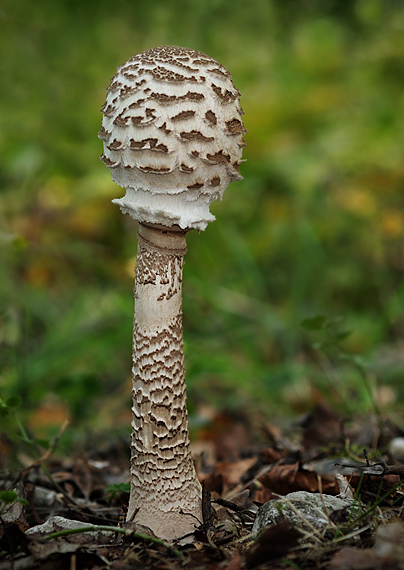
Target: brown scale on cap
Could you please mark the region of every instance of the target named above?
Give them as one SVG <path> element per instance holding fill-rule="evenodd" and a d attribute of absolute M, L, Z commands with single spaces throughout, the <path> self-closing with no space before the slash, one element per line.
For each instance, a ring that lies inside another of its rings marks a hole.
<path fill-rule="evenodd" d="M 182 111 L 170 119 L 173 121 L 179 121 L 186 120 L 195 116 L 195 111 L 193 110 L 189 110 L 185 111 Z"/>
<path fill-rule="evenodd" d="M 128 107 L 128 109 L 134 109 L 139 107 L 144 103 L 145 99 L 140 99 L 136 101 L 133 101 Z"/>
<path fill-rule="evenodd" d="M 215 163 L 230 163 L 231 158 L 230 155 L 226 154 L 221 150 L 213 155 L 208 154 L 207 157 L 208 160 Z"/>
<path fill-rule="evenodd" d="M 133 57 L 119 69 L 109 86 L 107 100 L 102 110 L 104 116 L 99 136 L 104 143 L 104 162 L 112 168 L 111 173 L 115 182 L 131 193 L 131 204 L 136 198 L 136 193 L 146 192 L 179 196 L 189 194 L 186 206 L 188 210 L 195 205 L 200 196 L 204 197 L 203 213 L 186 215 L 180 225 L 204 229 L 209 221 L 214 219 L 209 210 L 210 202 L 222 196 L 229 182 L 242 179 L 237 169 L 241 159 L 241 150 L 244 145 L 243 134 L 247 132 L 241 119 L 243 112 L 239 103 L 240 93 L 234 86 L 229 72 L 213 58 L 191 49 L 166 46 L 145 51 Z M 135 204 L 129 207 L 125 200 L 125 211 L 137 219 L 140 215 Z M 157 213 L 150 213 L 149 217 L 142 220 L 154 223 L 161 223 Z"/>
<path fill-rule="evenodd" d="M 122 142 L 117 140 L 118 139 L 114 139 L 114 140 L 107 148 L 110 150 L 117 150 L 121 148 L 122 146 Z"/>
<path fill-rule="evenodd" d="M 180 170 L 183 172 L 192 173 L 194 169 L 193 168 L 188 166 L 183 163 L 181 163 Z"/>
<path fill-rule="evenodd" d="M 111 133 L 107 132 L 103 126 L 102 126 L 99 132 L 98 133 L 98 138 L 99 138 L 104 141 L 104 140 L 107 141 L 110 139 Z"/>
<path fill-rule="evenodd" d="M 113 122 L 113 124 L 117 126 L 124 127 L 127 125 L 129 118 L 129 116 L 123 117 L 121 113 L 120 115 L 116 116 Z"/>
<path fill-rule="evenodd" d="M 109 168 L 113 168 L 117 167 L 119 163 L 115 162 L 115 163 L 103 154 L 101 157 L 101 159 Z"/>
<path fill-rule="evenodd" d="M 232 134 L 242 134 L 245 132 L 245 128 L 242 122 L 238 119 L 233 119 L 225 123 L 228 129 L 228 131 Z"/>
<path fill-rule="evenodd" d="M 136 126 L 141 125 L 141 124 L 144 120 L 144 117 L 140 116 L 132 116 L 131 118 L 132 124 Z"/>
<path fill-rule="evenodd" d="M 223 102 L 227 103 L 235 100 L 239 94 L 239 92 L 235 93 L 229 90 L 220 88 L 219 86 L 212 84 L 212 88 L 215 93 Z"/>
<path fill-rule="evenodd" d="M 216 125 L 217 124 L 217 120 L 216 116 L 214 112 L 210 110 L 205 113 L 205 117 L 208 121 L 214 125 Z"/>
<path fill-rule="evenodd" d="M 182 139 L 190 141 L 195 141 L 206 142 L 213 141 L 215 137 L 207 137 L 203 135 L 200 131 L 193 130 L 189 132 L 181 132 L 180 135 Z"/>
<path fill-rule="evenodd" d="M 116 107 L 115 107 L 112 105 L 105 103 L 101 110 L 105 116 L 112 115 L 116 112 Z"/>

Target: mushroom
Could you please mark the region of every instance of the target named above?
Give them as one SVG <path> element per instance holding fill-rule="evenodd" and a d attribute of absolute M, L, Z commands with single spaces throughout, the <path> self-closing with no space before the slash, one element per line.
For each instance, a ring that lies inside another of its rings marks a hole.
<path fill-rule="evenodd" d="M 135 306 L 133 336 L 133 411 L 131 453 L 131 486 L 127 521 L 148 527 L 160 538 L 171 540 L 191 534 L 202 521 L 201 486 L 196 474 L 190 450 L 186 402 L 182 320 L 182 281 L 183 257 L 186 252 L 186 233 L 192 229 L 202 230 L 215 219 L 208 209 L 211 203 L 222 196 L 229 182 L 242 179 L 238 171 L 246 130 L 241 119 L 243 112 L 239 104 L 240 93 L 234 86 L 229 72 L 211 57 L 190 49 L 166 46 L 147 50 L 131 58 L 119 69 L 109 85 L 99 137 L 103 142 L 104 152 L 101 158 L 110 169 L 113 180 L 127 190 L 124 197 L 112 201 L 120 206 L 121 211 L 139 222 L 135 286 Z"/>

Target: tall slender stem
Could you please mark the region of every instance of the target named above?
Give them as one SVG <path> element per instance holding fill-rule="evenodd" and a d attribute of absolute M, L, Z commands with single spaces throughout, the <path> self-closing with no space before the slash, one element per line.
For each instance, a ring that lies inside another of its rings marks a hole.
<path fill-rule="evenodd" d="M 138 235 L 138 252 L 136 265 L 134 326 L 133 335 L 133 429 L 131 449 L 131 490 L 127 520 L 150 527 L 158 537 L 171 540 L 192 532 L 201 520 L 201 487 L 196 475 L 190 451 L 186 402 L 182 317 L 182 281 L 183 257 L 186 251 L 186 232 L 154 228 L 141 224 Z"/>

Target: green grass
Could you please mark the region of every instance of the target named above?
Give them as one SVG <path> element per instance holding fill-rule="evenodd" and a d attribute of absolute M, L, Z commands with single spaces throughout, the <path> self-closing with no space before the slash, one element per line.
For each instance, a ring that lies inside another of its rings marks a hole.
<path fill-rule="evenodd" d="M 0 279 L 0 389 L 2 397 L 22 396 L 25 410 L 37 410 L 51 395 L 68 408 L 75 424 L 104 425 L 100 413 L 108 398 L 122 398 L 122 408 L 130 403 L 123 394 L 130 370 L 133 277 L 128 272 L 136 252 L 135 226 L 109 202 L 122 194 L 99 159 L 102 144 L 97 139 L 106 87 L 117 66 L 134 54 L 155 45 L 181 45 L 207 52 L 227 67 L 241 92 L 247 130 L 243 181 L 230 185 L 222 202 L 211 206 L 217 220 L 201 234 L 189 233 L 184 286 L 184 317 L 187 376 L 192 401 L 208 398 L 215 406 L 242 406 L 246 402 L 269 411 L 284 401 L 284 389 L 306 381 L 331 399 L 330 381 L 343 404 L 355 409 L 372 409 L 353 372 L 332 353 L 324 354 L 332 373 L 328 378 L 311 347 L 312 337 L 299 326 L 302 319 L 318 314 L 341 318 L 352 333 L 344 342 L 346 352 L 365 356 L 374 385 L 390 385 L 397 391 L 397 409 L 402 403 L 404 311 L 403 258 L 404 217 L 403 118 L 404 9 L 400 1 L 360 0 L 345 3 L 218 0 L 84 2 L 5 0 L 0 10 Z"/>

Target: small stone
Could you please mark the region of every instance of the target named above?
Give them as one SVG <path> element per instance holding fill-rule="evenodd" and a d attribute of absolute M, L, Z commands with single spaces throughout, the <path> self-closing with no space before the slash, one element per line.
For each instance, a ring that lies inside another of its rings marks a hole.
<path fill-rule="evenodd" d="M 60 500 L 61 495 L 54 491 L 38 485 L 36 485 L 34 489 L 34 504 L 36 508 L 44 509 L 59 508 L 63 505 Z"/>
<path fill-rule="evenodd" d="M 94 526 L 92 524 L 80 521 L 68 519 L 60 516 L 54 516 L 49 519 L 43 524 L 32 527 L 26 531 L 26 534 L 31 535 L 45 535 L 54 533 L 66 530 L 70 530 L 80 528 L 85 528 Z"/>
<path fill-rule="evenodd" d="M 342 509 L 358 508 L 352 501 L 329 495 L 306 492 L 307 491 L 296 491 L 278 499 L 273 499 L 262 505 L 258 510 L 253 527 L 252 532 L 257 532 L 265 527 L 277 524 L 284 521 L 288 521 L 307 531 L 311 531 L 310 525 L 319 531 L 330 525 L 330 521 L 329 516 L 335 511 Z M 299 512 L 301 516 L 296 513 L 295 509 Z M 304 524 L 305 520 L 309 524 Z M 290 504 L 295 508 L 291 508 Z"/>
<path fill-rule="evenodd" d="M 399 463 L 404 463 L 404 437 L 396 437 L 391 440 L 389 446 L 389 452 L 393 458 L 395 460 L 401 462 Z"/>

